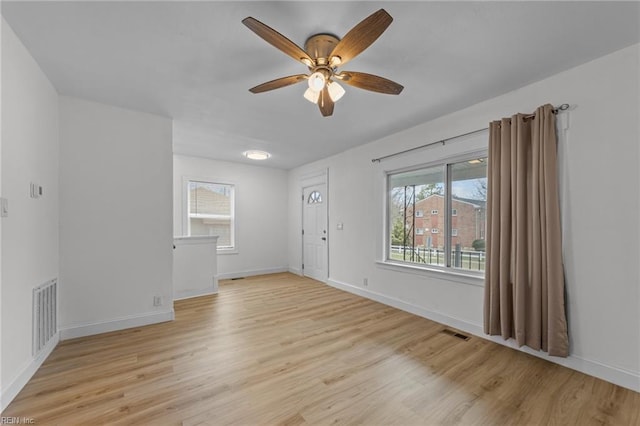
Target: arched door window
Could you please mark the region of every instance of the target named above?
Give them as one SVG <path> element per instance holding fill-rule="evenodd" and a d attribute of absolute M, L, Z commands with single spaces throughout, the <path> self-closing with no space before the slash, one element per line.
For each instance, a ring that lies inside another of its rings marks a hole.
<path fill-rule="evenodd" d="M 310 193 L 308 199 L 307 198 L 307 203 L 310 204 L 322 203 L 322 196 L 320 192 L 318 191 L 314 191 Z"/>

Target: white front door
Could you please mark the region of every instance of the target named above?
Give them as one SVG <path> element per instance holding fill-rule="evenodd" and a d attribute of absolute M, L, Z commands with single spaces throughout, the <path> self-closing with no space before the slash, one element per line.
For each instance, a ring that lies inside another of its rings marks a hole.
<path fill-rule="evenodd" d="M 303 275 L 320 281 L 324 282 L 328 279 L 327 259 L 328 247 L 327 236 L 327 205 L 326 184 L 318 184 L 303 188 L 303 228 L 302 232 L 303 236 Z"/>

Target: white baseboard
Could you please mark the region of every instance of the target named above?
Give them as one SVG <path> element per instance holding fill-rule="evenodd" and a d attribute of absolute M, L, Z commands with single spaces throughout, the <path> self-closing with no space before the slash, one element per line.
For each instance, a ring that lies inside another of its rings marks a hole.
<path fill-rule="evenodd" d="M 289 272 L 296 275 L 300 276 L 304 275 L 302 273 L 302 270 L 299 268 L 289 267 L 288 269 L 288 273 Z"/>
<path fill-rule="evenodd" d="M 513 339 L 505 340 L 499 336 L 491 336 L 484 334 L 483 326 L 423 308 L 407 302 L 357 286 L 330 279 L 326 283 L 335 288 L 355 294 L 381 303 L 463 331 L 479 337 L 529 354 L 603 380 L 640 393 L 640 372 L 630 371 L 607 365 L 600 362 L 573 355 L 563 358 L 550 356 L 545 353 L 531 349 L 525 346 L 519 347 Z"/>
<path fill-rule="evenodd" d="M 270 268 L 254 270 L 250 270 L 218 274 L 217 276 L 219 280 L 245 277 L 270 274 L 279 273 L 290 271 L 288 267 L 277 267 L 273 268 Z"/>
<path fill-rule="evenodd" d="M 170 311 L 160 312 L 154 312 L 117 318 L 94 323 L 76 324 L 65 326 L 61 326 L 60 333 L 60 339 L 64 340 L 115 331 L 158 323 L 170 321 L 174 320 L 174 312 L 172 308 Z"/>
<path fill-rule="evenodd" d="M 178 292 L 174 297 L 174 301 L 186 299 L 208 295 L 217 294 L 219 290 L 208 288 L 210 289 L 196 290 L 187 290 Z"/>
<path fill-rule="evenodd" d="M 60 340 L 66 340 L 74 338 L 114 331 L 135 327 L 170 321 L 174 319 L 174 309 L 164 312 L 156 312 L 145 314 L 119 318 L 103 322 L 86 324 L 82 324 L 65 327 L 61 327 L 59 331 L 55 334 L 43 349 L 38 356 L 28 363 L 6 389 L 2 389 L 0 399 L 1 411 L 3 411 L 22 389 L 27 383 L 55 348 Z"/>
<path fill-rule="evenodd" d="M 4 411 L 9 404 L 18 394 L 40 367 L 55 348 L 60 340 L 60 333 L 58 332 L 52 337 L 42 350 L 39 355 L 31 360 L 22 370 L 12 382 L 8 385 L 6 389 L 2 389 L 1 395 L 0 412 Z"/>

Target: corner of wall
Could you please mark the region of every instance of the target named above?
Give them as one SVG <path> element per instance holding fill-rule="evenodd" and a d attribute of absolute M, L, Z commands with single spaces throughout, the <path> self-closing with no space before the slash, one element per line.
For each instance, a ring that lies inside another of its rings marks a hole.
<path fill-rule="evenodd" d="M 3 17 L 1 23 L 2 88 L 1 93 L 2 132 L 0 172 L 1 196 L 7 199 L 9 205 L 8 216 L 2 218 L 0 274 L 2 296 L 0 309 L 2 329 L 0 340 L 1 400 L 2 408 L 7 406 L 54 348 L 59 337 L 52 338 L 36 358 L 32 354 L 32 289 L 46 281 L 59 276 L 59 193 L 58 189 L 59 167 L 58 159 L 59 143 L 58 95 L 54 86 Z M 28 189 L 33 182 L 44 189 L 42 195 L 33 196 Z"/>
<path fill-rule="evenodd" d="M 6 388 L 2 390 L 0 398 L 0 412 L 2 412 L 24 387 L 56 347 L 60 339 L 60 334 L 58 331 L 49 341 L 37 357 L 34 358 L 23 367 L 20 370 L 15 378 Z"/>

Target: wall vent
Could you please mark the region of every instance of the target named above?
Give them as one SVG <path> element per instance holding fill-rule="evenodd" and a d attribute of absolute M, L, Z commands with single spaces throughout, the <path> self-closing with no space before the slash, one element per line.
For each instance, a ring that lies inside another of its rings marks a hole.
<path fill-rule="evenodd" d="M 447 334 L 452 336 L 466 341 L 470 339 L 470 337 L 461 333 L 455 331 L 450 329 L 444 329 L 443 328 L 442 333 Z"/>
<path fill-rule="evenodd" d="M 50 340 L 57 332 L 57 280 L 54 279 L 33 289 L 33 355 L 37 356 Z"/>

